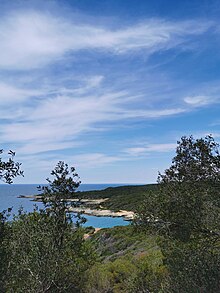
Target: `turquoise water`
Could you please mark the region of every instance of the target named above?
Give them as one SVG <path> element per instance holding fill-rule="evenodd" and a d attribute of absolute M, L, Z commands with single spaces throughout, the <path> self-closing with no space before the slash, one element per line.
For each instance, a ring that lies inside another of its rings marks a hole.
<path fill-rule="evenodd" d="M 108 228 L 118 226 L 124 226 L 130 224 L 130 222 L 128 221 L 124 221 L 122 217 L 118 217 L 114 218 L 110 217 L 103 217 L 89 216 L 85 215 L 85 218 L 87 219 L 87 223 L 86 221 L 85 226 L 92 226 L 96 228 Z"/>
<path fill-rule="evenodd" d="M 28 199 L 16 198 L 20 195 L 31 195 L 40 193 L 37 189 L 38 184 L 14 184 L 12 185 L 0 184 L 0 211 L 12 207 L 13 209 L 13 213 L 17 213 L 18 209 L 22 206 L 24 210 L 29 212 L 33 210 L 33 208 L 36 203 Z M 85 226 L 92 226 L 96 228 L 100 227 L 101 228 L 108 228 L 116 226 L 128 225 L 129 223 L 128 221 L 124 221 L 121 217 L 114 218 L 110 217 L 100 217 L 90 216 L 84 215 L 87 220 Z M 82 184 L 78 190 L 82 191 L 95 190 L 99 190 L 104 189 L 108 187 L 120 186 L 116 184 Z M 37 203 L 40 208 L 42 205 L 41 203 Z"/>

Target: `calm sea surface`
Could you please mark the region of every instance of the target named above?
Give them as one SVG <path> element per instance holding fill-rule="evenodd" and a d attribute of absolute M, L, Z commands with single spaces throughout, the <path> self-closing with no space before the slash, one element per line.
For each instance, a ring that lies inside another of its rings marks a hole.
<path fill-rule="evenodd" d="M 27 211 L 32 211 L 33 207 L 36 203 L 28 199 L 16 198 L 20 195 L 32 195 L 40 193 L 37 189 L 38 184 L 14 184 L 12 185 L 0 184 L 0 211 L 1 211 L 10 207 L 13 207 L 13 212 L 16 213 L 21 206 Z M 122 218 L 101 217 L 89 216 L 85 215 L 87 221 L 85 226 L 91 226 L 95 227 L 106 228 L 121 225 L 126 225 L 130 223 Z M 97 190 L 106 189 L 104 188 L 118 186 L 120 185 L 114 184 L 81 184 L 78 190 L 82 191 Z M 37 203 L 38 206 L 41 206 L 41 203 Z"/>

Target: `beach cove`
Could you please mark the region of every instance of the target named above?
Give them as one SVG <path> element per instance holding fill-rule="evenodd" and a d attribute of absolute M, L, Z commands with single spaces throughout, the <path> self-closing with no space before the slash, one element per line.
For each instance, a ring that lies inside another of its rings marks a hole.
<path fill-rule="evenodd" d="M 40 201 L 40 196 L 33 196 L 33 194 L 39 194 L 37 187 L 40 184 L 15 184 L 11 185 L 1 184 L 0 189 L 0 197 L 1 201 L 0 208 L 2 211 L 12 206 L 12 213 L 16 213 L 21 206 L 24 210 L 28 212 L 32 211 L 34 206 L 42 207 L 42 203 Z M 84 216 L 87 220 L 84 226 L 92 226 L 95 228 L 110 228 L 116 226 L 125 226 L 129 225 L 130 221 L 124 219 L 124 216 L 126 216 L 126 213 L 122 212 L 122 214 L 116 214 L 110 210 L 106 212 L 103 210 L 89 210 L 87 209 L 84 214 Z M 101 190 L 107 187 L 114 187 L 118 185 L 114 184 L 110 185 L 102 184 L 82 184 L 78 190 L 84 191 L 93 190 Z M 76 213 L 80 210 L 76 210 L 71 212 Z M 90 200 L 83 199 L 84 203 L 85 202 Z M 37 201 L 33 201 L 33 199 L 37 199 Z M 101 201 L 97 201 L 97 203 Z"/>
<path fill-rule="evenodd" d="M 80 199 L 74 198 L 72 199 L 68 199 L 68 202 L 71 202 L 76 204 L 76 206 L 71 206 L 68 210 L 69 212 L 76 213 L 81 213 L 84 215 L 86 215 L 88 220 L 92 217 L 87 216 L 90 216 L 102 218 L 103 219 L 99 219 L 100 225 L 104 225 L 100 222 L 106 218 L 122 218 L 123 223 L 119 220 L 119 224 L 125 225 L 124 221 L 129 221 L 133 220 L 134 216 L 134 212 L 124 210 L 114 211 L 107 209 L 103 209 L 101 205 L 104 202 L 108 200 L 108 198 L 92 199 Z M 31 200 L 37 202 L 42 202 L 42 197 L 39 195 L 21 195 L 17 197 Z M 96 228 L 101 228 L 100 226 L 94 225 L 98 227 Z M 94 206 L 98 207 L 94 209 Z M 113 220 L 109 222 L 114 222 L 114 220 Z M 91 205 L 93 208 L 90 208 Z M 88 226 L 88 222 L 87 225 L 85 226 Z"/>

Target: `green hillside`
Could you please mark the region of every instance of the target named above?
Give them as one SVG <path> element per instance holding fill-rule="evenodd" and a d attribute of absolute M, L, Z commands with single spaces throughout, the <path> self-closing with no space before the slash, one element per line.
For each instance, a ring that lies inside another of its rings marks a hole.
<path fill-rule="evenodd" d="M 157 184 L 150 184 L 146 185 L 133 185 L 114 187 L 110 187 L 103 190 L 99 190 L 79 192 L 76 193 L 78 198 L 88 198 L 93 199 L 104 198 L 108 198 L 108 200 L 103 203 L 102 202 L 102 207 L 116 211 L 119 210 L 130 210 L 135 211 L 141 202 L 148 196 L 148 192 L 151 190 L 155 190 L 157 188 Z"/>

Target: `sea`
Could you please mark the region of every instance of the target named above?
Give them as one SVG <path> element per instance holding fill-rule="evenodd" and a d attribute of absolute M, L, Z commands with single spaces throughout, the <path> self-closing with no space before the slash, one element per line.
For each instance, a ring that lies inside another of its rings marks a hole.
<path fill-rule="evenodd" d="M 0 212 L 9 208 L 12 208 L 12 213 L 16 214 L 21 206 L 25 211 L 29 212 L 33 211 L 34 205 L 37 205 L 38 207 L 42 207 L 42 203 L 36 203 L 29 199 L 25 198 L 18 198 L 18 196 L 23 195 L 35 195 L 40 193 L 37 188 L 39 184 L 14 184 L 10 185 L 4 184 L 0 184 Z M 111 218 L 113 217 L 100 217 L 84 215 L 87 221 L 84 225 L 87 226 L 92 226 L 95 228 L 110 228 L 116 226 L 124 226 L 129 224 L 131 222 L 125 220 L 121 217 Z M 104 189 L 108 187 L 115 187 L 123 184 L 81 184 L 77 191 L 81 191 L 100 190 Z"/>

